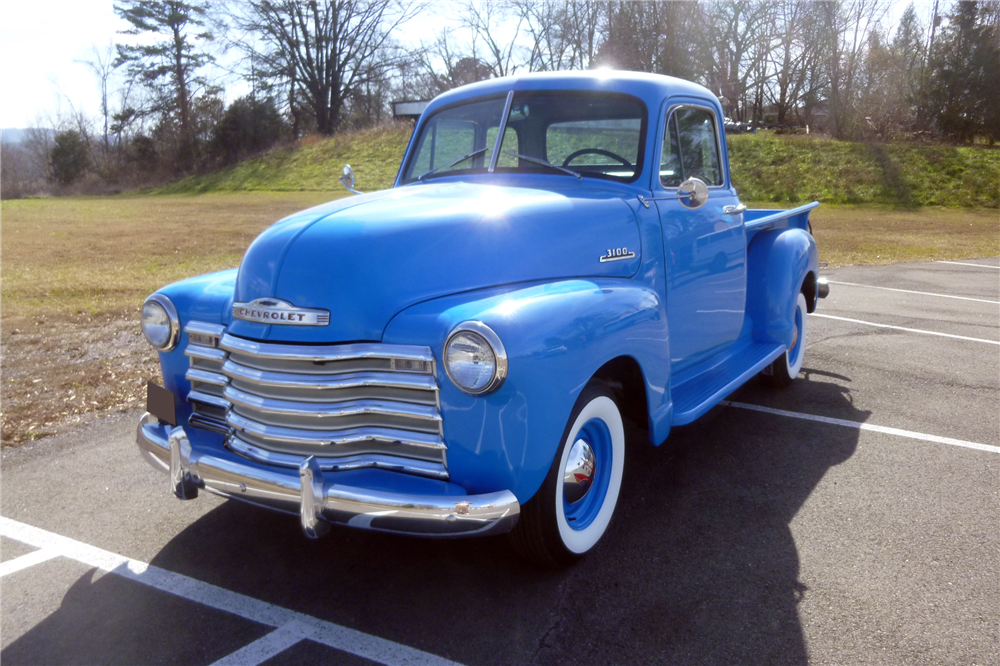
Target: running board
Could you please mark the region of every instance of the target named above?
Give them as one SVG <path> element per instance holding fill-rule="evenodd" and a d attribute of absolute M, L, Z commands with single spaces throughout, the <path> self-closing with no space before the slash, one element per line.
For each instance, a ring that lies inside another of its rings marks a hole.
<path fill-rule="evenodd" d="M 672 425 L 677 426 L 689 424 L 708 411 L 733 391 L 769 365 L 785 351 L 785 346 L 770 343 L 755 343 L 743 348 L 716 365 L 676 386 L 671 391 L 674 407 Z"/>

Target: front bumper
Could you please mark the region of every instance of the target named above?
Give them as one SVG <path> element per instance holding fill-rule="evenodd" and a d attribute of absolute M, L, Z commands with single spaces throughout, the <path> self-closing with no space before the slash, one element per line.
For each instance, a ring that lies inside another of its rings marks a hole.
<path fill-rule="evenodd" d="M 509 490 L 479 495 L 430 495 L 399 493 L 342 485 L 326 478 L 313 458 L 306 459 L 297 472 L 256 465 L 225 450 L 206 452 L 194 450 L 184 428 L 162 425 L 155 416 L 146 412 L 139 422 L 136 442 L 143 456 L 152 467 L 169 475 L 171 491 L 181 499 L 195 498 L 199 489 L 300 516 L 303 532 L 312 539 L 322 535 L 332 523 L 403 534 L 443 537 L 477 536 L 507 532 L 517 523 L 520 503 Z"/>

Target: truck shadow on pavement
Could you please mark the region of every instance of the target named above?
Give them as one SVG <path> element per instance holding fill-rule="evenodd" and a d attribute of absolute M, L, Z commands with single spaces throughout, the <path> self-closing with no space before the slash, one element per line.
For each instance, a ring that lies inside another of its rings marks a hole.
<path fill-rule="evenodd" d="M 617 514 L 598 550 L 567 571 L 542 571 L 518 560 L 502 538 L 459 541 L 427 541 L 337 528 L 321 542 L 309 542 L 300 534 L 296 518 L 229 501 L 212 510 L 173 538 L 150 563 L 218 586 L 468 664 L 807 664 L 808 656 L 797 606 L 810 591 L 799 579 L 799 557 L 789 524 L 829 469 L 847 460 L 856 449 L 859 430 L 719 406 L 692 426 L 675 429 L 662 447 L 632 446 Z M 76 578 L 59 609 L 8 646 L 0 656 L 4 663 L 209 663 L 269 631 L 246 620 L 240 632 L 226 626 L 236 618 L 111 575 L 93 579 L 92 571 Z M 753 381 L 729 399 L 860 421 L 870 415 L 853 407 L 846 378 L 810 374 L 788 390 L 776 393 Z M 233 648 L 223 637 L 242 637 Z"/>

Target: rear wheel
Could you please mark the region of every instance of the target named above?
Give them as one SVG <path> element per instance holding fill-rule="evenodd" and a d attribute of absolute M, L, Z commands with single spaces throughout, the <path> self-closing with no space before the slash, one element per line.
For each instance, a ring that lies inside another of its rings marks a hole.
<path fill-rule="evenodd" d="M 546 566 L 558 567 L 570 564 L 593 548 L 604 534 L 615 510 L 624 469 L 625 434 L 621 414 L 612 391 L 604 382 L 595 379 L 586 387 L 577 401 L 564 432 L 561 444 L 552 466 L 538 493 L 522 506 L 519 522 L 511 534 L 512 544 L 521 555 Z"/>
<path fill-rule="evenodd" d="M 804 294 L 799 293 L 796 305 L 793 322 L 794 328 L 792 343 L 789 349 L 771 364 L 763 375 L 763 379 L 768 385 L 779 388 L 784 388 L 790 385 L 801 369 L 803 361 L 806 342 L 808 305 Z"/>

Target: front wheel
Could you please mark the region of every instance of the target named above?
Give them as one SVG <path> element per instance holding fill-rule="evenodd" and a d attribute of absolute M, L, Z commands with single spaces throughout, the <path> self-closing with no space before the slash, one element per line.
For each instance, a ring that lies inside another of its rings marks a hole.
<path fill-rule="evenodd" d="M 624 470 L 625 436 L 621 414 L 612 391 L 604 382 L 593 380 L 582 392 L 569 419 L 560 447 L 550 470 L 538 493 L 522 506 L 519 520 L 511 535 L 512 544 L 521 555 L 545 566 L 558 567 L 570 564 L 593 548 L 604 534 L 615 510 Z"/>
<path fill-rule="evenodd" d="M 790 385 L 801 369 L 803 361 L 806 342 L 808 305 L 804 294 L 799 293 L 794 314 L 794 329 L 792 343 L 788 350 L 772 363 L 763 375 L 764 383 L 777 388 L 784 388 Z"/>

